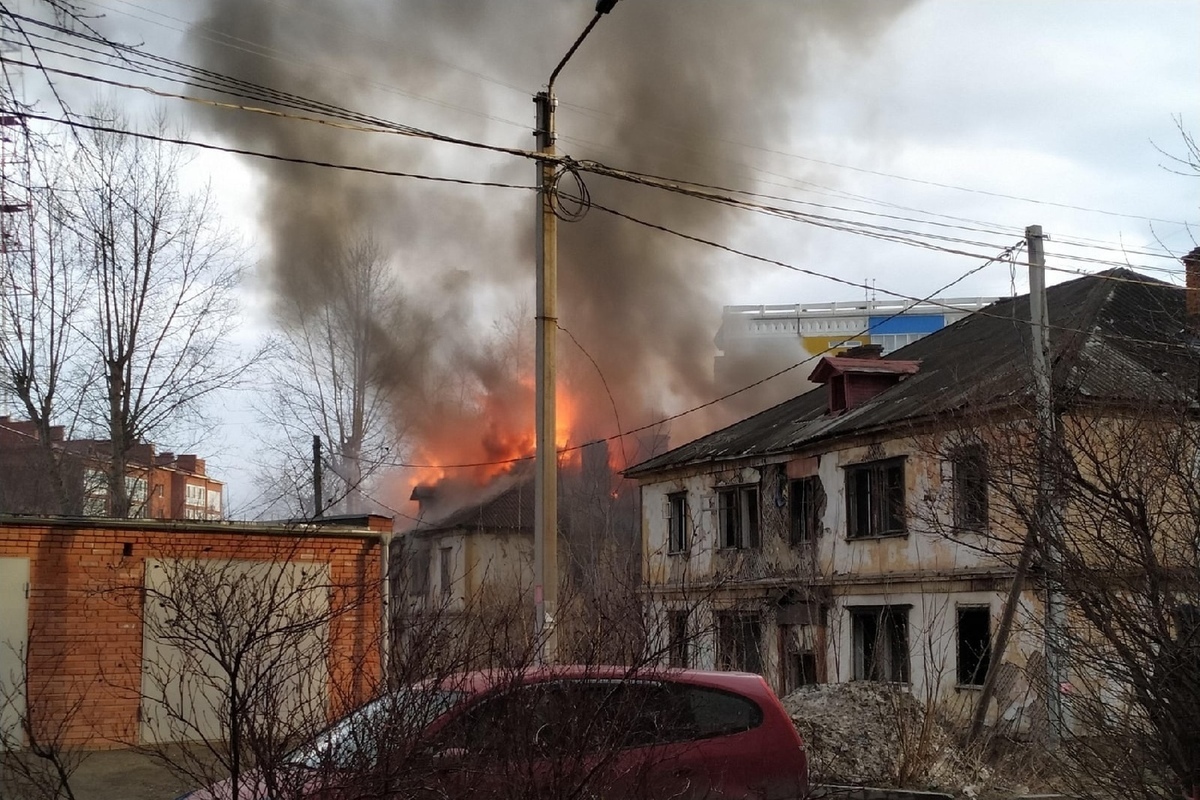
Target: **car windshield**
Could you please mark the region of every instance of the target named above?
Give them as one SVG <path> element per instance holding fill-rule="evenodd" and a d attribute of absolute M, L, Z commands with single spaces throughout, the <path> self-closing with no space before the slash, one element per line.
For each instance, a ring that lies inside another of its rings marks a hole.
<path fill-rule="evenodd" d="M 411 687 L 383 696 L 361 707 L 331 726 L 309 743 L 296 749 L 284 758 L 287 763 L 313 768 L 328 764 L 345 768 L 354 764 L 369 764 L 375 761 L 380 748 L 388 742 L 413 739 L 421 734 L 428 725 L 463 699 L 463 693 L 432 688 Z"/>

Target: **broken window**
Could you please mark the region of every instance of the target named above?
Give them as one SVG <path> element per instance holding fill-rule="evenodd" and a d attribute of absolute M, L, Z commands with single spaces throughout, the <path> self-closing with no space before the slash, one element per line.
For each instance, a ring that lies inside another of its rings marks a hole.
<path fill-rule="evenodd" d="M 762 674 L 763 670 L 762 649 L 762 623 L 755 614 L 725 612 L 717 614 L 717 666 L 720 671 L 741 671 Z"/>
<path fill-rule="evenodd" d="M 964 686 L 982 686 L 984 682 L 990 662 L 991 633 L 990 628 L 990 609 L 984 605 L 980 607 L 958 607 L 957 612 L 957 645 L 958 655 L 957 684 Z"/>
<path fill-rule="evenodd" d="M 685 668 L 689 667 L 689 630 L 688 619 L 689 615 L 687 611 L 671 611 L 668 617 L 668 665 L 672 667 Z"/>
<path fill-rule="evenodd" d="M 671 493 L 667 497 L 668 535 L 668 553 L 682 553 L 687 552 L 689 545 L 688 537 L 689 529 L 689 521 L 687 497 L 687 492 Z"/>
<path fill-rule="evenodd" d="M 873 537 L 904 534 L 906 530 L 905 509 L 905 483 L 904 458 L 897 458 L 855 465 L 846 468 L 846 493 L 848 528 L 847 535 L 851 538 Z"/>
<path fill-rule="evenodd" d="M 797 545 L 813 542 L 821 530 L 821 517 L 825 503 L 825 494 L 819 477 L 813 476 L 791 481 L 789 492 L 790 514 L 790 544 Z"/>
<path fill-rule="evenodd" d="M 783 672 L 783 693 L 787 694 L 802 686 L 814 685 L 820 682 L 818 675 L 818 662 L 812 626 L 804 625 L 780 625 L 780 639 L 783 644 L 782 658 Z"/>
<path fill-rule="evenodd" d="M 908 683 L 909 676 L 908 606 L 877 606 L 851 609 L 853 644 L 853 680 Z"/>
<path fill-rule="evenodd" d="M 954 514 L 954 523 L 957 528 L 979 529 L 988 526 L 988 489 L 989 473 L 986 447 L 978 444 L 970 444 L 957 448 L 952 457 Z"/>
<path fill-rule="evenodd" d="M 718 492 L 719 538 L 721 548 L 742 549 L 755 549 L 759 547 L 760 534 L 759 517 L 759 495 L 757 486 L 742 486 L 723 490 Z"/>

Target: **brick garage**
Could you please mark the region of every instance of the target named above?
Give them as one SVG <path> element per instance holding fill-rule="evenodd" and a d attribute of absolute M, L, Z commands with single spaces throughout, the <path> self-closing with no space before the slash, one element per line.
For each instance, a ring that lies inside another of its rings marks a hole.
<path fill-rule="evenodd" d="M 171 560 L 316 565 L 328 576 L 327 683 L 329 714 L 366 699 L 380 674 L 382 541 L 392 522 L 384 517 L 362 517 L 313 526 L 183 523 L 93 519 L 32 519 L 0 516 L 0 616 L 3 620 L 0 683 L 8 696 L 0 723 L 10 733 L 22 714 L 27 714 L 40 738 L 66 745 L 106 748 L 137 743 L 142 712 L 143 616 L 147 565 Z M 24 697 L 15 706 L 11 696 L 23 666 L 15 651 L 26 652 Z"/>

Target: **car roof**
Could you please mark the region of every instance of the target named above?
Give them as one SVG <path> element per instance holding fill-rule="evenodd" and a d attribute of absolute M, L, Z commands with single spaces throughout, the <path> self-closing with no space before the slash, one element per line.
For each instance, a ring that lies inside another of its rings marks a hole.
<path fill-rule="evenodd" d="M 459 673 L 431 682 L 446 690 L 477 694 L 485 693 L 499 687 L 560 680 L 653 680 L 723 689 L 740 694 L 757 696 L 763 694 L 766 686 L 761 676 L 752 673 L 711 671 L 658 667 L 634 667 L 611 665 L 549 665 L 508 669 L 493 669 Z"/>

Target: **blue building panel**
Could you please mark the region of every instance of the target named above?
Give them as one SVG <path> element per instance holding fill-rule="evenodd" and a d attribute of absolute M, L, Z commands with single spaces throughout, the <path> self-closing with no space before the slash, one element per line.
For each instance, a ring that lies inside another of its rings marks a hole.
<path fill-rule="evenodd" d="M 944 314 L 902 314 L 894 317 L 882 316 L 869 316 L 869 326 L 871 334 L 925 334 L 934 332 L 945 326 Z"/>

